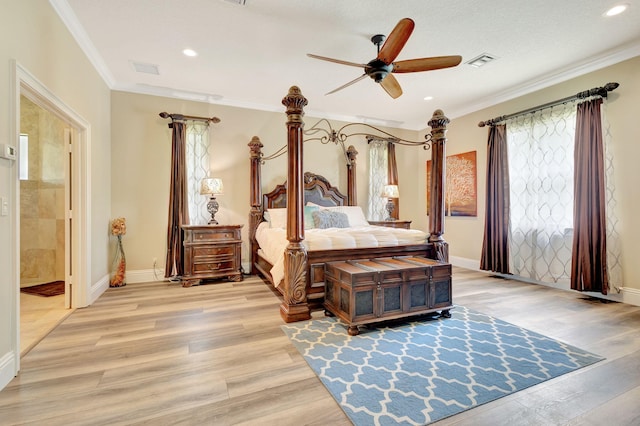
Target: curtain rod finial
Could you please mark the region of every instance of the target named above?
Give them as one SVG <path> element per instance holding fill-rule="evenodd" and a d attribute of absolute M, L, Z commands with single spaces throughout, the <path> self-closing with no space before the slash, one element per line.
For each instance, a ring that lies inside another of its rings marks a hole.
<path fill-rule="evenodd" d="M 165 119 L 169 117 L 170 115 L 166 112 L 161 112 L 160 114 L 159 112 L 159 116 L 162 118 L 166 118 Z"/>
<path fill-rule="evenodd" d="M 604 86 L 607 91 L 612 91 L 619 87 L 619 83 L 615 82 L 612 82 L 608 83 Z"/>
<path fill-rule="evenodd" d="M 485 127 L 486 123 L 483 121 L 482 121 L 478 123 L 478 127 Z"/>

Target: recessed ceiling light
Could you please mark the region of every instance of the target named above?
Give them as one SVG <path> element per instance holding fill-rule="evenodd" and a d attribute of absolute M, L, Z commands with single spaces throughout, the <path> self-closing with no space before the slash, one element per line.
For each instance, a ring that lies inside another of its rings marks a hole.
<path fill-rule="evenodd" d="M 604 15 L 608 17 L 614 16 L 622 13 L 627 9 L 629 5 L 625 3 L 626 4 L 620 4 L 613 7 L 606 11 Z"/>
<path fill-rule="evenodd" d="M 424 97 L 425 102 L 426 101 L 429 101 L 434 99 L 433 96 L 428 96 Z"/>
<path fill-rule="evenodd" d="M 198 55 L 196 51 L 187 48 L 183 50 L 183 53 L 185 56 L 194 57 Z"/>

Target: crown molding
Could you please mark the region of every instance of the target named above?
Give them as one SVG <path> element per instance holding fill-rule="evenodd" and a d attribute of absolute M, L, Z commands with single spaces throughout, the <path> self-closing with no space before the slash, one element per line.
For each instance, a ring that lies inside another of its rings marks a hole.
<path fill-rule="evenodd" d="M 496 94 L 485 100 L 475 103 L 471 103 L 463 108 L 449 111 L 450 117 L 455 118 L 463 116 L 546 88 L 618 63 L 623 61 L 640 55 L 640 41 L 634 41 L 634 42 L 622 45 L 616 48 L 568 67 L 563 68 L 539 77 L 539 78 L 511 88 L 505 91 Z"/>
<path fill-rule="evenodd" d="M 115 87 L 115 80 L 103 59 L 91 41 L 83 27 L 80 23 L 72 9 L 66 0 L 49 0 L 49 2 L 69 31 L 96 70 L 109 88 L 112 89 Z"/>

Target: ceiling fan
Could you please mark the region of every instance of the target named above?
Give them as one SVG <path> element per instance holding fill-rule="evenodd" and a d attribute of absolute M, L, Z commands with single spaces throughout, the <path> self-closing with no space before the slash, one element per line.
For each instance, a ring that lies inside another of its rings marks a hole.
<path fill-rule="evenodd" d="M 415 24 L 411 18 L 403 18 L 397 24 L 388 37 L 380 34 L 372 36 L 371 40 L 377 47 L 378 53 L 376 58 L 365 64 L 360 64 L 312 54 L 306 54 L 312 58 L 357 67 L 364 68 L 364 74 L 357 78 L 327 93 L 329 95 L 345 88 L 363 79 L 368 76 L 381 85 L 386 92 L 394 99 L 402 95 L 402 90 L 393 73 L 407 73 L 434 70 L 457 66 L 463 58 L 457 55 L 451 56 L 432 57 L 406 60 L 393 62 L 406 43 L 414 28 Z"/>

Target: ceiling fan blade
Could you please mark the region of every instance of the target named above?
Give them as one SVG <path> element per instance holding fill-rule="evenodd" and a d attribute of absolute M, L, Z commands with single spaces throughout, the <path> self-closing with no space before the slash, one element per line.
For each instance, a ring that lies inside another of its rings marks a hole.
<path fill-rule="evenodd" d="M 351 62 L 340 60 L 322 56 L 311 54 L 307 54 L 307 56 L 312 58 L 326 61 L 345 65 L 358 67 L 363 68 L 367 65 L 364 64 L 359 64 Z"/>
<path fill-rule="evenodd" d="M 400 61 L 393 63 L 393 73 L 404 73 L 426 71 L 452 67 L 456 66 L 461 63 L 462 57 L 457 55 L 451 56 L 433 57 L 416 59 Z"/>
<path fill-rule="evenodd" d="M 332 94 L 345 88 L 361 80 L 367 76 L 367 74 L 365 73 L 359 77 L 335 89 L 325 94 L 326 95 Z"/>
<path fill-rule="evenodd" d="M 413 20 L 409 18 L 405 18 L 400 20 L 387 38 L 379 52 L 377 58 L 382 61 L 387 65 L 393 62 L 400 52 L 406 43 L 414 28 L 415 24 Z"/>
<path fill-rule="evenodd" d="M 384 89 L 391 97 L 395 99 L 402 95 L 402 90 L 396 78 L 392 74 L 388 74 L 384 79 L 380 81 L 380 84 Z"/>

